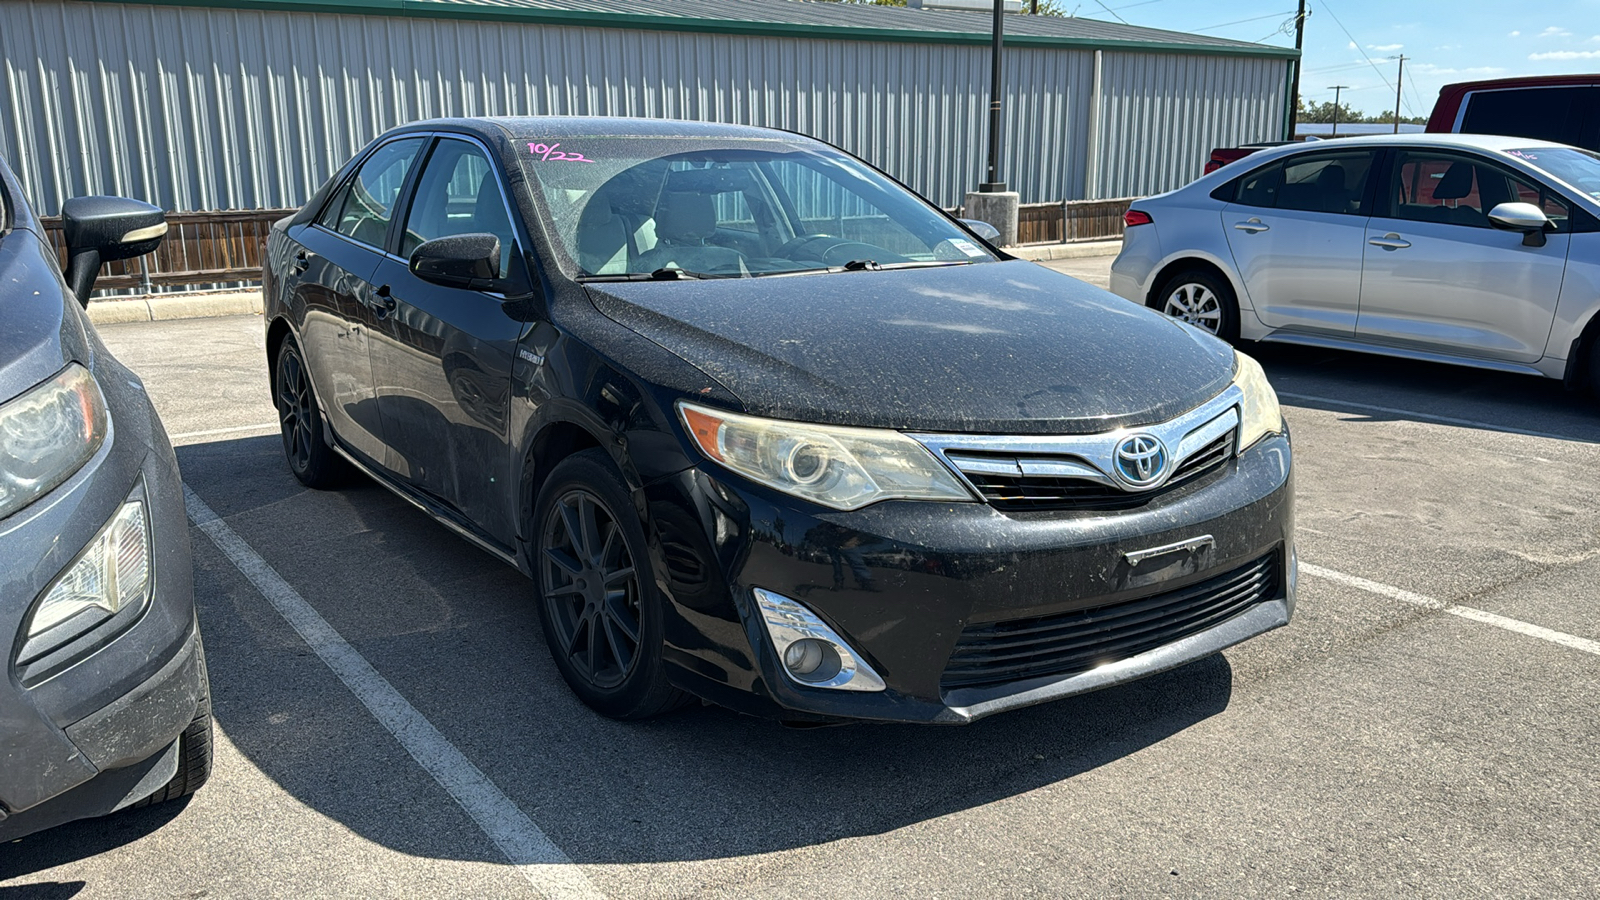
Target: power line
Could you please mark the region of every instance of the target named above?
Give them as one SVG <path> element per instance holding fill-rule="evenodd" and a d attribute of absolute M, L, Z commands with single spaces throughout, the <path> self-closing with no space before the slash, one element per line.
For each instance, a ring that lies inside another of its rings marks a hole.
<path fill-rule="evenodd" d="M 1334 20 L 1350 41 L 1353 46 L 1358 50 L 1383 83 L 1393 91 L 1394 85 L 1388 81 L 1383 72 L 1367 54 L 1360 44 L 1338 18 L 1326 1 L 1323 0 L 1323 7 Z"/>
<path fill-rule="evenodd" d="M 1109 7 L 1099 0 L 1095 0 L 1096 5 L 1114 17 L 1120 22 L 1125 25 L 1129 25 L 1132 23 L 1129 23 Z"/>
<path fill-rule="evenodd" d="M 1214 30 L 1240 24 L 1267 19 L 1276 18 L 1283 16 L 1288 16 L 1292 19 L 1297 13 L 1293 10 L 1282 13 L 1274 13 L 1254 17 L 1191 30 L 1195 32 L 1201 32 Z"/>

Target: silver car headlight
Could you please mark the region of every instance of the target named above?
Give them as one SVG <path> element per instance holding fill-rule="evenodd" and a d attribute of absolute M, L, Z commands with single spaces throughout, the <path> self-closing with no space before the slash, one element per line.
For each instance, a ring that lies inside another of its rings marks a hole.
<path fill-rule="evenodd" d="M 130 606 L 142 606 L 149 597 L 152 584 L 150 530 L 147 502 L 142 488 L 122 504 L 111 520 L 57 580 L 34 609 L 27 628 L 27 637 L 32 638 L 86 613 L 81 625 L 68 630 L 76 634 Z"/>
<path fill-rule="evenodd" d="M 974 499 L 950 471 L 917 441 L 891 430 L 818 425 L 758 418 L 682 402 L 678 406 L 684 425 L 699 449 L 709 458 L 758 483 L 819 504 L 841 510 L 854 510 L 884 499 L 968 501 Z"/>
<path fill-rule="evenodd" d="M 1235 351 L 1236 364 L 1233 384 L 1241 389 L 1243 396 L 1240 412 L 1241 417 L 1239 451 L 1242 452 L 1264 437 L 1284 432 L 1284 422 L 1277 396 L 1259 363 L 1248 355 Z"/>
<path fill-rule="evenodd" d="M 89 370 L 74 362 L 51 379 L 0 406 L 0 520 L 5 518 L 66 481 L 93 457 L 103 443 L 107 429 L 107 413 L 104 399 Z"/>

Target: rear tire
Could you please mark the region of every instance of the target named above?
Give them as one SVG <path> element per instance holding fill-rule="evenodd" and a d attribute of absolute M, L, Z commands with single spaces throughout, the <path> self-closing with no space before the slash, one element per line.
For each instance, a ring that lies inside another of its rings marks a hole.
<path fill-rule="evenodd" d="M 1237 342 L 1239 335 L 1239 313 L 1236 295 L 1227 280 L 1205 269 L 1193 268 L 1181 271 L 1165 281 L 1150 300 L 1150 307 L 1169 316 L 1193 325 L 1232 343 Z"/>
<path fill-rule="evenodd" d="M 203 646 L 197 638 L 197 653 L 199 657 L 201 692 L 194 718 L 179 738 L 177 771 L 168 783 L 147 797 L 133 803 L 128 808 L 135 809 L 156 805 L 191 795 L 208 781 L 213 765 L 213 720 L 211 708 L 208 670 L 206 666 Z"/>
<path fill-rule="evenodd" d="M 312 382 L 301 351 L 292 336 L 286 336 L 280 346 L 274 376 L 273 395 L 280 419 L 280 427 L 286 459 L 292 472 L 301 483 L 313 489 L 325 490 L 339 487 L 350 474 L 346 463 L 325 440 L 324 425 Z"/>
<path fill-rule="evenodd" d="M 566 682 L 582 701 L 600 714 L 619 720 L 646 719 L 668 712 L 690 699 L 666 680 L 662 658 L 664 642 L 663 603 L 656 586 L 644 533 L 625 485 L 604 451 L 594 448 L 571 455 L 556 466 L 539 492 L 532 522 L 534 574 L 540 590 L 539 616 L 551 655 Z"/>
<path fill-rule="evenodd" d="M 1584 364 L 1583 380 L 1584 386 L 1593 398 L 1600 401 L 1600 335 L 1597 335 L 1588 342 L 1583 362 Z"/>

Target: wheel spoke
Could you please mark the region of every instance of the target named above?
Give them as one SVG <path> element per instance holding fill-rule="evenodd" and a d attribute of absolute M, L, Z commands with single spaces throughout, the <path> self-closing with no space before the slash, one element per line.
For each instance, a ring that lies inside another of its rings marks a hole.
<path fill-rule="evenodd" d="M 591 681 L 595 680 L 601 669 L 597 657 L 599 638 L 597 632 L 599 615 L 592 614 L 585 619 L 585 627 L 587 638 L 586 647 L 587 659 Z"/>
<path fill-rule="evenodd" d="M 629 639 L 635 643 L 639 642 L 639 628 L 631 613 L 625 605 L 626 592 L 613 592 L 607 595 L 606 611 L 608 620 L 615 624 Z M 620 603 L 614 602 L 615 597 L 621 597 L 624 602 Z"/>
<path fill-rule="evenodd" d="M 626 672 L 630 665 L 632 657 L 631 650 L 625 650 L 617 636 L 614 621 L 608 615 L 600 618 L 605 623 L 603 627 L 606 643 L 619 672 Z"/>
<path fill-rule="evenodd" d="M 580 575 L 584 569 L 583 565 L 567 551 L 547 546 L 545 553 L 550 560 L 573 577 Z"/>
<path fill-rule="evenodd" d="M 571 631 L 566 640 L 566 654 L 569 659 L 576 659 L 588 619 L 580 616 L 573 624 Z"/>
<path fill-rule="evenodd" d="M 603 576 L 603 580 L 604 584 L 609 585 L 632 576 L 635 571 L 631 566 L 606 572 Z"/>
<path fill-rule="evenodd" d="M 573 557 L 577 559 L 584 559 L 588 555 L 582 536 L 582 527 L 579 521 L 577 511 L 563 502 L 559 507 L 563 526 L 566 532 Z"/>
<path fill-rule="evenodd" d="M 600 545 L 596 516 L 595 503 L 586 495 L 580 495 L 577 505 L 578 522 L 583 542 L 576 549 L 593 565 L 597 565 L 601 562 L 595 555 L 596 548 Z"/>
<path fill-rule="evenodd" d="M 608 521 L 601 551 L 595 560 L 597 565 L 604 566 L 611 557 L 611 553 L 615 545 L 619 530 L 618 526 L 613 522 Z"/>
<path fill-rule="evenodd" d="M 544 592 L 544 596 L 548 598 L 582 593 L 582 589 L 578 587 L 575 583 L 570 583 L 565 585 L 549 588 Z"/>

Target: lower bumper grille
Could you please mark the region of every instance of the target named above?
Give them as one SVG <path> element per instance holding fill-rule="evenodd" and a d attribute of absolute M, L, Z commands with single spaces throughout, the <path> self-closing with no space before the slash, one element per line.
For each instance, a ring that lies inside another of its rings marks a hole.
<path fill-rule="evenodd" d="M 1276 550 L 1248 564 L 1199 583 L 1146 598 L 1050 616 L 973 625 L 964 630 L 940 680 L 944 689 L 984 687 L 1048 676 L 1063 677 L 1087 671 L 1105 663 L 1125 659 L 1209 629 L 1241 613 L 1256 604 L 1278 596 L 1282 582 L 1281 552 Z"/>

